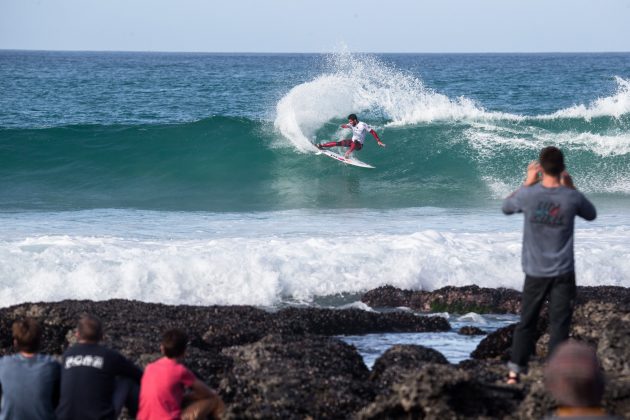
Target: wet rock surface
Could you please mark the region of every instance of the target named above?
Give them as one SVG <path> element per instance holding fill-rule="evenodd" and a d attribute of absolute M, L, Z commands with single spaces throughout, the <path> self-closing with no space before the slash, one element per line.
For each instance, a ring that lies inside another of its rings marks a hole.
<path fill-rule="evenodd" d="M 408 307 L 414 310 L 424 312 L 444 312 L 464 314 L 469 312 L 502 314 L 503 313 L 517 313 L 520 308 L 520 292 L 510 289 L 501 288 L 495 289 L 479 287 L 475 285 L 460 287 L 446 287 L 430 292 L 401 290 L 388 285 L 367 292 L 362 298 L 363 302 L 373 307 Z"/>
<path fill-rule="evenodd" d="M 520 310 L 521 292 L 512 289 L 500 288 L 484 288 L 474 285 L 459 287 L 449 286 L 429 292 L 404 290 L 389 286 L 384 286 L 369 291 L 363 295 L 362 301 L 372 307 L 407 307 L 417 311 L 426 312 L 445 312 L 463 314 L 468 312 L 501 314 L 508 313 L 518 314 Z M 588 287 L 578 286 L 577 303 L 596 302 L 608 303 L 613 302 L 618 305 L 625 305 L 630 304 L 630 288 L 614 286 L 606 286 Z"/>
<path fill-rule="evenodd" d="M 448 360 L 439 352 L 433 349 L 418 345 L 395 345 L 389 349 L 375 361 L 369 378 L 380 392 L 387 392 L 391 389 L 391 385 L 397 382 L 400 377 L 420 368 L 424 365 L 429 363 L 440 364 L 448 364 Z"/>
<path fill-rule="evenodd" d="M 506 414 L 515 410 L 523 395 L 521 390 L 479 382 L 471 372 L 449 365 L 429 363 L 402 374 L 390 385 L 389 389 L 382 392 L 376 397 L 375 401 L 360 411 L 356 417 L 360 419 L 416 419 L 501 418 Z"/>
<path fill-rule="evenodd" d="M 463 335 L 468 335 L 472 336 L 477 335 L 484 335 L 487 333 L 481 329 L 477 327 L 469 326 L 463 326 L 465 327 L 461 327 L 458 331 L 458 334 Z"/>
<path fill-rule="evenodd" d="M 307 334 L 302 336 L 270 335 L 255 343 L 225 349 L 223 353 L 234 360 L 234 367 L 221 383 L 220 387 L 228 407 L 225 417 L 229 419 L 252 418 L 303 418 L 308 417 L 326 419 L 339 418 L 340 414 L 355 412 L 374 398 L 374 391 L 367 380 L 369 372 L 361 357 L 353 347 L 335 338 Z"/>

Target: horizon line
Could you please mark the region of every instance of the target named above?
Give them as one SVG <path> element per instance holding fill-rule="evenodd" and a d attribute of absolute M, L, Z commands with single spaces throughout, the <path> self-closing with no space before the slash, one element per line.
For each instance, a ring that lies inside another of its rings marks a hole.
<path fill-rule="evenodd" d="M 284 51 L 280 52 L 268 51 L 171 51 L 149 50 L 97 50 L 79 49 L 75 50 L 67 49 L 33 49 L 11 48 L 0 48 L 2 52 L 8 51 L 21 52 L 65 52 L 72 53 L 76 52 L 95 53 L 145 53 L 168 54 L 226 54 L 261 55 L 322 54 L 334 54 L 338 51 L 314 52 L 316 51 L 300 52 L 294 52 Z M 630 51 L 620 51 L 612 50 L 610 51 L 471 51 L 467 52 L 461 51 L 427 52 L 418 51 L 414 52 L 407 51 L 393 52 L 375 52 L 355 51 L 349 52 L 353 54 L 377 54 L 381 55 L 388 54 L 486 54 L 619 54 L 630 53 Z"/>

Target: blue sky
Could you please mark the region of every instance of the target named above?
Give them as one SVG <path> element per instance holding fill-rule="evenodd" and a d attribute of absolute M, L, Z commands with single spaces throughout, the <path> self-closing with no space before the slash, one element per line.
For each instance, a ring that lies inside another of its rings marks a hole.
<path fill-rule="evenodd" d="M 0 49 L 228 52 L 326 52 L 338 50 L 345 45 L 350 51 L 371 52 L 525 52 L 630 51 L 630 0 L 387 0 L 345 1 L 341 0 L 61 0 L 0 0 Z"/>

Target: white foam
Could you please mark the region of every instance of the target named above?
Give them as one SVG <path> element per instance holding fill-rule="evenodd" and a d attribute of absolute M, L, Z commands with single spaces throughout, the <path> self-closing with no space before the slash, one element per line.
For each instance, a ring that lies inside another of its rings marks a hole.
<path fill-rule="evenodd" d="M 376 312 L 375 310 L 368 305 L 360 301 L 350 303 L 340 306 L 339 309 L 359 309 L 368 312 Z"/>
<path fill-rule="evenodd" d="M 599 117 L 610 116 L 619 119 L 622 115 L 630 113 L 630 81 L 615 75 L 615 80 L 617 84 L 617 89 L 614 95 L 597 99 L 588 105 L 581 104 L 557 111 L 548 115 L 538 117 L 544 119 L 569 118 L 580 118 L 588 121 L 594 118 Z"/>
<path fill-rule="evenodd" d="M 554 145 L 573 153 L 580 152 L 592 153 L 600 158 L 623 157 L 630 155 L 630 133 L 624 132 L 613 132 L 606 134 L 599 134 L 587 132 L 575 132 L 571 131 L 556 133 L 537 127 L 519 126 L 502 127 L 498 125 L 484 124 L 472 124 L 472 126 L 464 131 L 464 136 L 477 155 L 472 157 L 478 160 L 481 168 L 490 169 L 490 173 L 483 173 L 482 178 L 490 191 L 493 198 L 504 198 L 520 184 L 520 179 L 509 181 L 503 176 L 491 174 L 492 162 L 504 153 L 508 152 L 523 151 L 535 158 L 542 147 Z M 610 163 L 595 170 L 580 175 L 576 182 L 580 189 L 586 192 L 630 194 L 630 177 L 623 165 Z"/>
<path fill-rule="evenodd" d="M 224 237 L 213 239 L 152 239 L 72 235 L 31 236 L 20 239 L 1 239 L 0 244 L 0 307 L 27 301 L 55 301 L 65 299 L 96 299 L 121 298 L 177 304 L 244 304 L 274 306 L 283 301 L 311 301 L 316 297 L 347 293 L 359 293 L 388 284 L 404 289 L 431 290 L 448 285 L 459 286 L 474 284 L 484 287 L 506 287 L 520 289 L 523 277 L 520 268 L 521 230 L 489 233 L 475 233 L 425 229 L 407 234 L 389 234 L 367 233 L 286 236 Z M 621 226 L 616 228 L 602 227 L 578 231 L 576 245 L 578 280 L 581 285 L 608 284 L 630 286 L 630 245 L 627 240 L 630 228 Z"/>
<path fill-rule="evenodd" d="M 465 130 L 464 134 L 473 148 L 483 157 L 492 157 L 506 149 L 517 150 L 529 150 L 538 152 L 541 148 L 551 144 L 575 151 L 587 151 L 602 157 L 630 155 L 630 133 L 621 131 L 604 134 L 585 132 L 566 131 L 558 133 L 554 133 L 540 128 L 523 126 L 518 128 L 514 127 L 504 127 L 487 124 L 473 124 L 471 128 Z"/>
<path fill-rule="evenodd" d="M 483 324 L 484 325 L 488 323 L 486 319 L 481 315 L 474 312 L 470 312 L 468 313 L 463 315 L 457 318 L 457 321 L 462 322 L 481 324 Z"/>

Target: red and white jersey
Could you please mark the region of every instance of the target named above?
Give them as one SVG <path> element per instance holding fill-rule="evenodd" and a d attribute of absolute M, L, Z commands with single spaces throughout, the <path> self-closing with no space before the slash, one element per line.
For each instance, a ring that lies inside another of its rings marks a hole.
<path fill-rule="evenodd" d="M 352 129 L 353 134 L 352 137 L 352 141 L 357 141 L 363 144 L 367 133 L 373 130 L 371 126 L 363 122 L 358 122 L 355 127 L 348 123 L 347 126 Z"/>

